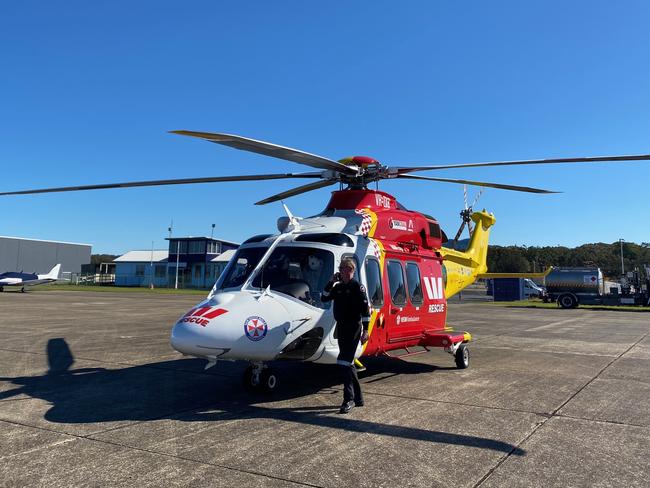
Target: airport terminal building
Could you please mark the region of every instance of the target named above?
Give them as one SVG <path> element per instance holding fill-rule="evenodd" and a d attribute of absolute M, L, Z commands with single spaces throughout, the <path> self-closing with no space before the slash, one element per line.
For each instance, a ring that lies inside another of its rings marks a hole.
<path fill-rule="evenodd" d="M 211 288 L 225 267 L 237 248 L 239 244 L 219 239 L 203 237 L 179 237 L 168 239 L 169 245 L 168 250 L 150 250 L 130 251 L 115 259 L 115 285 L 118 286 L 198 288 Z"/>
<path fill-rule="evenodd" d="M 80 273 L 82 265 L 90 263 L 91 257 L 91 244 L 73 243 L 0 236 L 0 273 L 13 271 L 42 274 L 49 272 L 57 264 L 61 264 L 61 273 L 64 277 L 66 273 Z"/>

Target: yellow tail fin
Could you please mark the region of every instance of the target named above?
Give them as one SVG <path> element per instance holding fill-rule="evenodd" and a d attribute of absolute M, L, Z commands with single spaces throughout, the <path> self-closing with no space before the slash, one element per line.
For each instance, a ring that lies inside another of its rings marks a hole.
<path fill-rule="evenodd" d="M 464 252 L 448 248 L 442 247 L 440 252 L 443 256 L 446 275 L 445 296 L 449 298 L 477 280 L 479 275 L 487 272 L 487 266 L 486 262 L 490 230 L 496 221 L 495 216 L 484 211 L 472 213 L 471 218 L 476 225 L 470 239 L 468 247 Z"/>

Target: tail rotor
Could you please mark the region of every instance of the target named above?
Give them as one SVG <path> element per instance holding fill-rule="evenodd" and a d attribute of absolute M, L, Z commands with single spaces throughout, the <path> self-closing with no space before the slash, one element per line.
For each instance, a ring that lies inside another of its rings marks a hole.
<path fill-rule="evenodd" d="M 468 234 L 470 238 L 473 232 L 471 217 L 473 211 L 473 207 L 477 204 L 484 190 L 482 187 L 479 192 L 478 192 L 471 205 L 468 205 L 468 200 L 467 185 L 463 185 L 463 194 L 464 206 L 460 213 L 461 221 L 462 219 L 461 225 L 456 234 L 453 240 L 455 248 L 466 226 L 468 230 Z"/>

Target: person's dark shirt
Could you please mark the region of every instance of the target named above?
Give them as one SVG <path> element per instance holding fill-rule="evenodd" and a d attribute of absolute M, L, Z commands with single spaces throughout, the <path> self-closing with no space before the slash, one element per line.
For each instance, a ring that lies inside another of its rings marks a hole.
<path fill-rule="evenodd" d="M 352 279 L 346 284 L 342 280 L 334 283 L 330 281 L 325 287 L 321 299 L 324 303 L 333 300 L 334 304 L 333 311 L 335 320 L 339 323 L 362 323 L 364 330 L 368 331 L 368 326 L 370 318 L 370 312 L 365 288 L 357 281 Z"/>

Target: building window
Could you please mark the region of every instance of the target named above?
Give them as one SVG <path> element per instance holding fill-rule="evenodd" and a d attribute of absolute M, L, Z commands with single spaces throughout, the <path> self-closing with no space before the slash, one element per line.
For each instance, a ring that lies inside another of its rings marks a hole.
<path fill-rule="evenodd" d="M 187 252 L 187 247 L 188 243 L 187 241 L 173 240 L 171 242 L 170 240 L 169 250 L 169 254 L 175 254 L 178 252 L 180 254 L 186 254 Z"/>
<path fill-rule="evenodd" d="M 202 266 L 198 265 L 194 267 L 194 277 L 195 279 L 199 279 L 201 278 Z"/>
<path fill-rule="evenodd" d="M 217 279 L 218 279 L 225 268 L 227 264 L 228 263 L 220 263 L 214 265 L 214 278 Z"/>
<path fill-rule="evenodd" d="M 188 250 L 187 252 L 190 254 L 204 254 L 206 249 L 206 242 L 204 241 L 189 241 Z"/>
<path fill-rule="evenodd" d="M 138 277 L 143 277 L 144 275 L 145 265 L 143 264 L 136 264 L 135 271 L 135 276 Z"/>
<path fill-rule="evenodd" d="M 155 277 L 158 278 L 165 278 L 166 274 L 166 266 L 164 265 L 156 265 L 155 268 Z"/>

